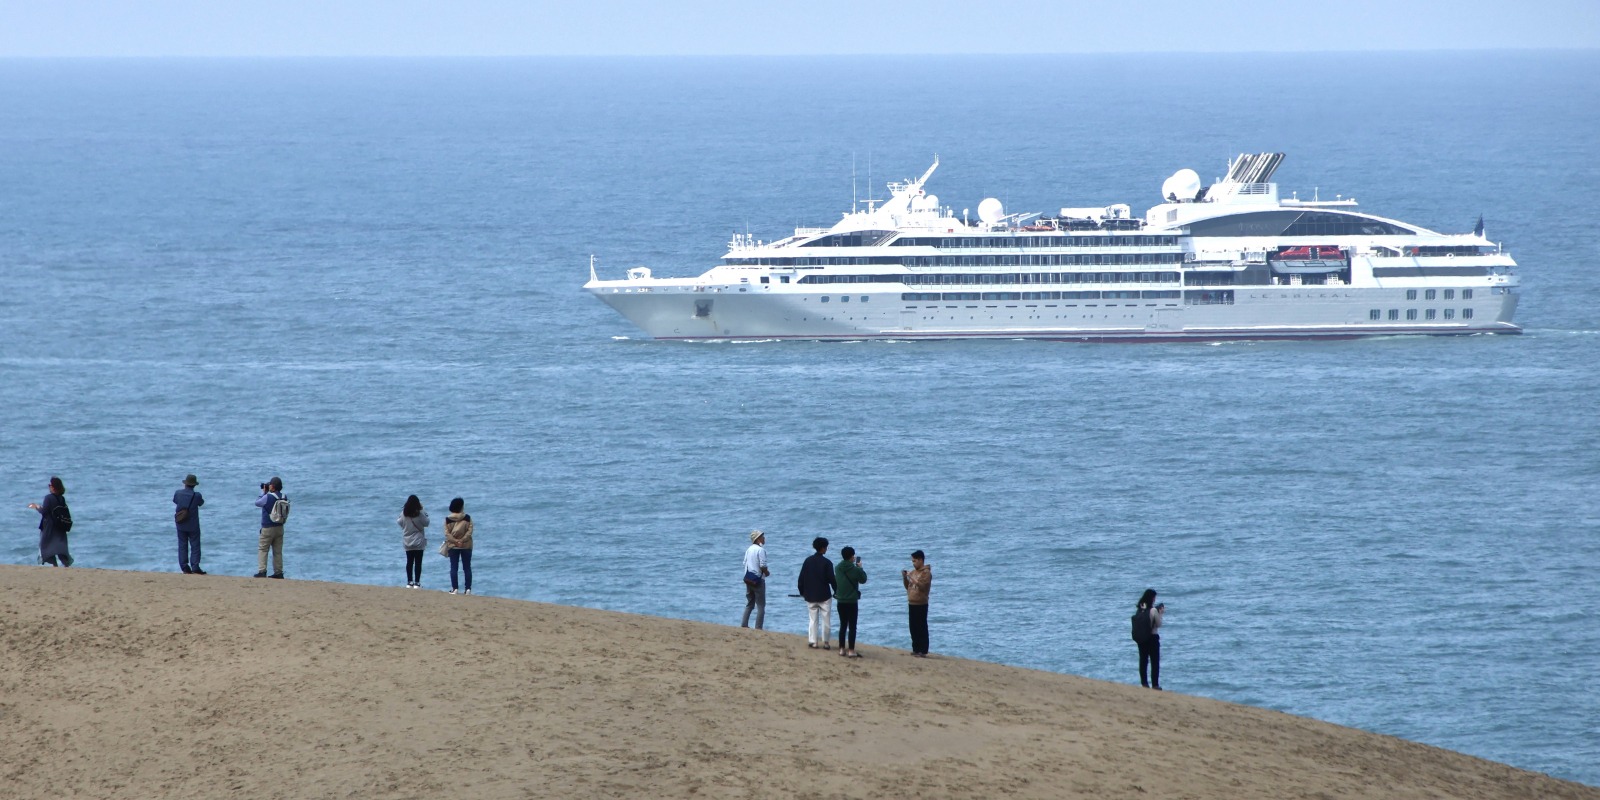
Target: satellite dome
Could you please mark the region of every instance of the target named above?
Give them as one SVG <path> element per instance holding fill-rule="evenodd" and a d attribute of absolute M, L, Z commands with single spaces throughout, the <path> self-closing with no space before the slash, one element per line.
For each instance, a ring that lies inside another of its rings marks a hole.
<path fill-rule="evenodd" d="M 1198 174 L 1194 170 L 1185 168 L 1178 171 L 1164 181 L 1161 191 L 1163 200 L 1170 200 L 1174 198 L 1178 201 L 1186 201 L 1193 200 L 1201 188 L 1201 181 Z"/>
<path fill-rule="evenodd" d="M 929 193 L 924 197 L 924 201 L 926 209 L 935 210 L 938 208 L 938 199 L 937 195 Z"/>
<path fill-rule="evenodd" d="M 985 223 L 992 224 L 999 222 L 1004 216 L 1003 206 L 1000 200 L 990 197 L 981 201 L 978 207 L 979 218 Z"/>

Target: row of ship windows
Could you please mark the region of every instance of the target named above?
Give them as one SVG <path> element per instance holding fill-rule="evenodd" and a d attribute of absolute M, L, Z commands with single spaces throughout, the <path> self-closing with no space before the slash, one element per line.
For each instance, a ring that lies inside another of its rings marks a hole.
<path fill-rule="evenodd" d="M 1233 304 L 1235 293 L 1231 290 L 1190 290 L 1181 292 L 1176 290 L 1155 290 L 1129 291 L 1034 292 L 901 292 L 901 300 L 907 302 L 1063 300 L 1173 300 L 1182 298 L 1186 305 Z M 840 303 L 851 302 L 851 296 L 845 295 L 838 297 Z M 821 296 L 818 301 L 826 304 L 832 299 L 828 296 Z M 869 302 L 869 296 L 863 295 L 858 297 L 861 303 Z"/>
<path fill-rule="evenodd" d="M 1442 292 L 1442 299 L 1448 300 L 1455 299 L 1455 289 L 1444 289 Z M 1432 289 L 1424 290 L 1424 299 L 1429 300 L 1434 300 L 1439 290 Z M 1411 289 L 1406 292 L 1406 300 L 1418 300 L 1418 290 Z M 1461 289 L 1461 299 L 1473 299 L 1473 289 Z"/>
<path fill-rule="evenodd" d="M 1102 235 L 1098 236 L 1042 236 L 966 238 L 947 238 L 905 237 L 892 242 L 892 246 L 924 246 L 944 249 L 963 248 L 975 248 L 1018 247 L 1022 248 L 1075 246 L 1084 247 L 1127 246 L 1174 246 L 1177 242 L 1177 236 L 1123 235 Z"/>
<path fill-rule="evenodd" d="M 861 265 L 946 266 L 1044 266 L 1116 264 L 1174 264 L 1184 262 L 1184 253 L 1143 253 L 1139 254 L 1120 254 L 961 256 L 881 256 L 838 258 L 811 257 L 789 258 L 726 258 L 726 264 L 738 266 L 838 266 Z"/>
<path fill-rule="evenodd" d="M 913 285 L 1014 284 L 1143 283 L 1179 283 L 1179 272 L 1089 272 L 1085 273 L 969 273 L 848 275 L 809 275 L 801 277 L 797 282 L 801 284 L 886 283 Z M 762 282 L 768 282 L 764 276 Z"/>
<path fill-rule="evenodd" d="M 1178 299 L 1182 293 L 1175 290 L 1147 290 L 1143 291 L 1011 292 L 906 292 L 901 294 L 901 300 L 914 302 L 941 301 L 1014 300 L 1077 300 L 1100 299 Z"/>
<path fill-rule="evenodd" d="M 1439 318 L 1439 309 L 1423 309 L 1423 318 L 1427 320 L 1434 320 Z M 1384 314 L 1381 309 L 1370 309 L 1369 314 L 1369 320 L 1378 321 L 1383 318 Z M 1405 309 L 1405 320 L 1417 320 L 1419 316 L 1419 309 Z M 1389 309 L 1386 314 L 1388 321 L 1396 321 L 1400 319 L 1400 309 Z M 1448 308 L 1442 310 L 1443 319 L 1449 320 L 1455 318 L 1457 310 Z M 1460 314 L 1463 319 L 1472 319 L 1475 311 L 1471 308 L 1460 309 Z M 1464 290 L 1464 294 L 1470 295 L 1470 290 Z"/>

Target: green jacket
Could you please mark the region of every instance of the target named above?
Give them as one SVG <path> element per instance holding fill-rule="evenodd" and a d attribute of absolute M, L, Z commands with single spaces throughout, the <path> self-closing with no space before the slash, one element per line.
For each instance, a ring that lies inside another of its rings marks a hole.
<path fill-rule="evenodd" d="M 852 560 L 841 559 L 835 568 L 836 586 L 835 601 L 841 603 L 857 603 L 861 595 L 859 586 L 867 582 L 867 572 Z"/>

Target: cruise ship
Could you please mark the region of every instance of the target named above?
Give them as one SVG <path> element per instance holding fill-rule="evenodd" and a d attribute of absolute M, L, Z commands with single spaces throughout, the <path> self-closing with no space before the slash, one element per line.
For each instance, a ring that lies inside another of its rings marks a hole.
<path fill-rule="evenodd" d="M 647 266 L 628 269 L 624 279 L 601 280 L 591 259 L 587 289 L 647 334 L 661 340 L 797 339 L 818 340 L 991 338 L 1084 341 L 1190 341 L 1348 338 L 1381 335 L 1514 334 L 1519 282 L 1512 257 L 1484 235 L 1481 217 L 1472 233 L 1446 234 L 1356 210 L 1356 200 L 1283 198 L 1272 177 L 1283 160 L 1283 153 L 1241 154 L 1229 163 L 1226 176 L 1206 186 L 1192 169 L 1179 170 L 1161 185 L 1162 202 L 1138 218 L 1127 204 L 1061 209 L 1057 214 L 1009 213 L 993 197 L 958 215 L 925 189 L 939 159 L 918 179 L 888 183 L 888 200 L 860 202 L 831 227 L 808 227 L 771 242 L 735 233 L 720 264 L 695 277 L 655 277 Z"/>

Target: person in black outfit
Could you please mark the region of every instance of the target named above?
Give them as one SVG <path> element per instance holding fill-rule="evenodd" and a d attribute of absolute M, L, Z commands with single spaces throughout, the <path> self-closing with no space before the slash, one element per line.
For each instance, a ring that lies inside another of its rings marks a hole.
<path fill-rule="evenodd" d="M 64 496 L 64 484 L 59 477 L 51 476 L 48 483 L 49 492 L 40 504 L 29 504 L 28 508 L 38 511 L 41 516 L 39 527 L 40 533 L 40 563 L 55 566 L 59 563 L 60 567 L 71 567 L 74 561 L 69 551 L 68 530 L 71 524 L 70 515 Z"/>
<path fill-rule="evenodd" d="M 798 591 L 807 603 L 809 612 L 808 647 L 831 649 L 831 635 L 832 623 L 831 616 L 832 600 L 836 585 L 834 565 L 825 555 L 830 542 L 825 538 L 817 537 L 812 541 L 815 553 L 804 561 L 798 577 Z"/>
<path fill-rule="evenodd" d="M 1164 611 L 1164 603 L 1155 603 L 1157 592 L 1153 589 L 1147 589 L 1140 598 L 1132 619 L 1132 637 L 1138 646 L 1140 682 L 1142 686 L 1160 691 L 1160 637 L 1158 633 Z"/>

